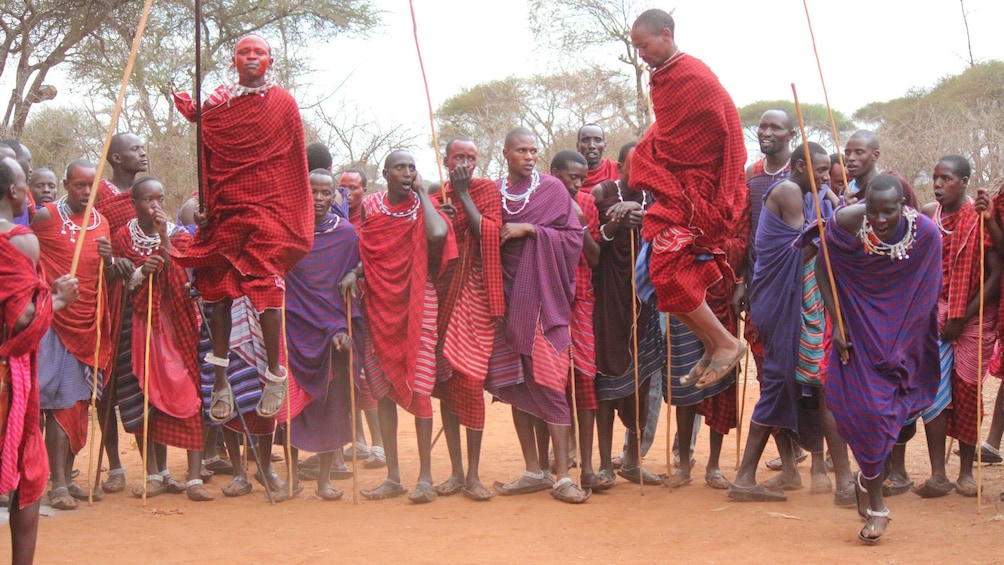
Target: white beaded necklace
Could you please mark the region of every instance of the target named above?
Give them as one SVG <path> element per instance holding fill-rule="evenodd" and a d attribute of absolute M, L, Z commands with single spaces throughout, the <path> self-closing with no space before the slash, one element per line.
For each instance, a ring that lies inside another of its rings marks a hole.
<path fill-rule="evenodd" d="M 906 231 L 903 237 L 899 242 L 892 244 L 883 241 L 875 234 L 865 215 L 862 219 L 862 225 L 857 234 L 862 243 L 866 253 L 874 255 L 888 255 L 893 261 L 909 259 L 909 251 L 915 244 L 918 227 L 916 222 L 917 211 L 913 209 L 905 209 L 903 215 L 907 221 Z"/>
<path fill-rule="evenodd" d="M 530 186 L 527 191 L 519 195 L 513 195 L 508 192 L 510 184 L 507 178 L 502 179 L 501 184 L 502 206 L 506 213 L 510 215 L 516 215 L 522 212 L 529 203 L 531 196 L 539 186 L 540 182 L 540 177 L 538 172 L 534 170 L 531 175 L 531 179 Z M 507 203 L 509 201 L 516 202 L 523 201 L 518 210 L 514 211 L 510 210 Z"/>
<path fill-rule="evenodd" d="M 61 234 L 65 236 L 68 232 L 70 236 L 70 242 L 76 242 L 76 236 L 83 228 L 75 223 L 69 218 L 73 214 L 66 202 L 66 195 L 57 201 L 55 206 L 61 220 Z M 92 211 L 91 224 L 85 231 L 91 231 L 97 228 L 101 223 L 101 217 L 96 211 Z"/>
<path fill-rule="evenodd" d="M 783 173 L 788 167 L 790 163 L 790 157 L 777 171 L 773 172 L 768 171 L 767 166 L 767 161 L 764 157 L 763 164 L 763 168 L 764 174 L 773 178 L 777 175 Z"/>
<path fill-rule="evenodd" d="M 411 207 L 407 210 L 402 212 L 391 212 L 388 207 L 386 201 L 387 197 L 387 193 L 385 192 L 382 197 L 378 199 L 378 207 L 382 213 L 388 216 L 399 218 L 411 217 L 411 220 L 415 220 L 417 216 L 417 211 L 419 207 L 420 203 L 419 199 L 412 192 L 411 196 L 413 203 Z"/>
<path fill-rule="evenodd" d="M 133 250 L 144 256 L 150 256 L 154 250 L 159 249 L 161 242 L 161 236 L 157 233 L 152 235 L 146 234 L 138 224 L 138 220 L 134 218 L 127 223 L 128 229 L 131 237 Z M 168 232 L 172 231 L 173 225 L 169 223 Z"/>
<path fill-rule="evenodd" d="M 625 202 L 623 195 L 622 190 L 622 184 L 619 179 L 616 184 L 617 186 L 617 194 L 619 202 Z M 640 191 L 642 195 L 642 202 L 641 202 L 643 210 L 646 209 L 648 204 L 647 199 L 647 191 Z"/>
<path fill-rule="evenodd" d="M 952 230 L 948 230 L 943 226 L 941 216 L 942 218 L 942 207 L 940 203 L 937 203 L 935 208 L 934 219 L 936 225 L 943 236 L 944 237 L 950 236 L 953 232 Z"/>

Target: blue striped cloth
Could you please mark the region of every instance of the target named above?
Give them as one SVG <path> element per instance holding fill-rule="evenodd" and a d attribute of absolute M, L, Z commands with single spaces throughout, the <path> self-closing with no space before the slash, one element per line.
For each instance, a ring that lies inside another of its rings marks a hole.
<path fill-rule="evenodd" d="M 951 376 L 954 366 L 954 350 L 951 342 L 943 342 L 939 337 L 938 341 L 939 349 L 940 373 L 940 379 L 938 389 L 934 400 L 930 406 L 921 412 L 919 416 L 923 418 L 924 422 L 928 423 L 940 415 L 951 402 L 952 398 L 951 393 Z"/>

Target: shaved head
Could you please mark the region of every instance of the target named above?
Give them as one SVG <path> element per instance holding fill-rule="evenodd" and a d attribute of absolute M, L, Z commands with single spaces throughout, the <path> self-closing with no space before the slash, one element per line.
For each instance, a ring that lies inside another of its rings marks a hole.
<path fill-rule="evenodd" d="M 871 150 L 880 150 L 879 140 L 874 132 L 867 130 L 858 130 L 850 137 L 848 141 L 855 140 L 865 144 Z"/>
<path fill-rule="evenodd" d="M 510 131 L 505 137 L 504 148 L 511 148 L 512 144 L 520 137 L 528 136 L 535 139 L 534 133 L 528 129 L 521 126 Z"/>

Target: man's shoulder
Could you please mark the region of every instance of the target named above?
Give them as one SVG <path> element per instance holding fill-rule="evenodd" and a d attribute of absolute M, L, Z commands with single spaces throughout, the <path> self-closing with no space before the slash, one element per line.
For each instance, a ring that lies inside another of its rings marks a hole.
<path fill-rule="evenodd" d="M 847 231 L 855 234 L 861 227 L 864 216 L 865 208 L 864 202 L 861 202 L 840 208 L 834 213 L 834 218 L 838 226 Z"/>

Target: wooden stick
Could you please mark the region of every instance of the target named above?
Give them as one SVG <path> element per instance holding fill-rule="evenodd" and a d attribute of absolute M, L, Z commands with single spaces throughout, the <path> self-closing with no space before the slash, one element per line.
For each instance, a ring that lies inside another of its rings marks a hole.
<path fill-rule="evenodd" d="M 672 356 L 671 333 L 671 315 L 665 312 L 666 332 L 667 359 L 666 376 L 666 401 L 667 405 L 666 418 L 666 462 L 667 476 L 672 476 L 672 435 L 671 431 L 672 393 Z"/>
<path fill-rule="evenodd" d="M 433 106 L 425 71 L 418 37 L 417 24 L 413 0 L 409 0 L 409 5 L 411 17 L 413 25 L 413 32 L 418 60 L 422 76 L 428 107 L 433 146 L 436 157 L 437 169 L 439 175 L 441 195 L 443 195 L 443 201 L 446 202 L 446 189 L 442 167 L 443 163 L 441 158 L 438 139 L 435 126 Z"/>
<path fill-rule="evenodd" d="M 820 79 L 834 140 L 837 150 L 838 160 L 841 166 L 841 173 L 845 187 L 849 185 L 846 173 L 846 167 L 844 163 L 844 155 L 840 145 L 838 129 L 837 129 L 832 109 L 829 101 L 828 94 L 817 48 L 810 16 L 807 1 L 803 0 L 803 5 L 805 10 L 807 22 L 809 30 Z M 803 131 L 802 136 L 803 141 L 807 141 Z"/>
<path fill-rule="evenodd" d="M 982 450 L 979 439 L 981 433 L 983 400 L 982 393 L 983 371 L 983 332 L 985 285 L 985 247 L 984 243 L 985 215 L 980 212 L 978 248 L 979 246 L 979 300 L 977 354 L 977 382 L 976 437 L 975 450 L 977 466 L 977 513 L 982 514 Z"/>
<path fill-rule="evenodd" d="M 96 165 L 96 173 L 91 188 L 81 225 L 86 228 L 90 223 L 95 201 L 111 142 L 124 99 L 126 90 L 138 52 L 139 45 L 147 23 L 153 0 L 145 0 L 143 11 L 136 31 L 116 102 L 111 115 L 100 158 Z M 70 276 L 75 278 L 84 243 L 88 233 L 86 229 L 82 229 L 79 235 L 70 268 Z"/>
<path fill-rule="evenodd" d="M 750 360 L 750 348 L 748 344 L 745 355 L 743 372 L 741 393 L 737 382 L 737 403 L 740 408 L 736 424 L 736 470 L 738 470 L 741 461 L 740 452 L 741 448 L 742 426 L 744 414 L 746 387 L 748 379 L 748 372 Z M 737 337 L 745 335 L 745 321 L 740 318 L 740 325 L 737 331 Z M 739 372 L 737 368 L 736 374 L 738 379 Z"/>
<path fill-rule="evenodd" d="M 572 409 L 573 429 L 577 440 L 580 436 L 580 432 L 578 424 L 577 406 L 575 382 L 574 344 L 572 340 L 571 325 L 568 329 L 570 340 L 569 348 L 570 372 L 569 370 L 571 389 Z M 582 470 L 581 463 L 578 467 L 578 483 L 581 488 Z M 557 460 L 557 447 L 555 444 L 555 457 Z M 579 453 L 580 459 L 583 457 L 583 454 Z M 566 457 L 568 450 L 566 449 Z"/>
<path fill-rule="evenodd" d="M 640 410 L 639 356 L 637 308 L 637 281 L 632 271 L 631 278 L 632 292 L 631 296 L 632 312 L 632 336 L 635 403 L 635 424 L 637 455 L 637 462 L 639 473 L 639 494 L 643 496 L 644 472 L 642 465 L 642 433 L 640 421 L 642 417 Z M 635 229 L 633 228 L 629 231 L 630 239 L 630 257 L 635 257 Z"/>
<path fill-rule="evenodd" d="M 149 385 L 150 363 L 150 354 L 152 335 L 153 289 L 155 281 L 155 275 L 151 273 L 148 277 L 148 292 L 144 357 L 143 416 L 143 477 L 142 506 L 146 507 L 148 481 L 146 477 L 148 473 L 147 468 L 152 442 L 149 441 L 149 406 L 150 390 Z"/>
<path fill-rule="evenodd" d="M 290 380 L 292 376 L 287 368 L 285 384 L 287 417 L 285 428 L 288 478 L 287 479 L 287 490 L 289 498 L 293 498 L 293 487 L 294 481 L 298 478 L 294 475 L 291 439 L 291 424 L 292 416 L 290 388 Z M 286 329 L 286 303 L 284 294 L 281 312 L 281 325 L 280 338 L 285 358 L 287 365 L 289 362 L 288 345 Z M 265 476 L 266 488 L 268 488 L 268 478 Z"/>
<path fill-rule="evenodd" d="M 815 176 L 812 170 L 812 161 L 808 142 L 803 143 L 805 161 L 810 171 L 808 175 L 811 189 L 815 203 L 815 211 L 821 244 L 821 249 L 832 291 L 835 314 L 838 329 L 841 340 L 846 342 L 846 334 L 840 308 L 840 304 L 828 250 L 827 243 L 824 231 L 825 227 L 821 211 L 821 204 L 817 187 L 815 183 Z M 798 123 L 803 142 L 806 137 L 804 122 L 795 84 L 791 83 Z"/>
<path fill-rule="evenodd" d="M 358 505 L 357 484 L 357 479 L 358 469 L 357 462 L 358 456 L 355 444 L 357 436 L 356 401 L 355 386 L 353 324 L 352 314 L 351 289 L 346 294 L 347 320 L 349 343 L 348 357 L 350 386 L 350 405 L 352 436 L 351 448 L 352 458 L 352 499 L 354 505 Z"/>
<path fill-rule="evenodd" d="M 196 152 L 199 213 L 205 213 L 205 198 L 203 180 L 204 176 L 202 156 L 203 140 L 202 110 L 201 97 L 202 78 L 201 61 L 201 42 L 202 8 L 201 0 L 195 0 L 195 73 L 194 94 L 196 133 Z"/>
<path fill-rule="evenodd" d="M 88 471 L 87 478 L 95 476 L 94 465 L 94 451 L 95 445 L 98 441 L 97 434 L 97 422 L 98 418 L 97 401 L 99 385 L 99 379 L 101 332 L 102 300 L 102 288 L 104 284 L 104 259 L 99 261 L 97 302 L 96 307 L 96 342 L 94 356 L 93 376 L 94 378 L 91 399 L 91 417 Z M 96 488 L 90 480 L 88 480 L 88 503 L 93 505 L 93 493 Z"/>

